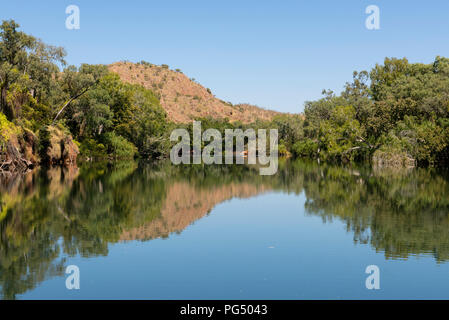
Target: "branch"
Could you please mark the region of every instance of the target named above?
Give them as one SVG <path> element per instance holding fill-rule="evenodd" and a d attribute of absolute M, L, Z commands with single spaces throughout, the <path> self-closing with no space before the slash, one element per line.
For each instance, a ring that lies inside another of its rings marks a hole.
<path fill-rule="evenodd" d="M 69 99 L 69 101 L 65 103 L 55 117 L 52 123 L 53 126 L 55 122 L 59 116 L 70 103 L 81 96 L 85 93 L 90 89 L 92 85 L 87 87 L 79 93 L 73 97 Z"/>
<path fill-rule="evenodd" d="M 349 152 L 363 148 L 363 146 L 355 146 L 357 147 L 353 147 L 344 151 L 343 154 L 345 154 Z"/>

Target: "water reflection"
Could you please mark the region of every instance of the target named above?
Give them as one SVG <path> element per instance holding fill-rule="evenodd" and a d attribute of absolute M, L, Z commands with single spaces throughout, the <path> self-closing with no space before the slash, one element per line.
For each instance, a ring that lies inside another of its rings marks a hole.
<path fill-rule="evenodd" d="M 32 172 L 25 176 L 1 178 L 0 211 L 0 284 L 2 297 L 11 300 L 52 276 L 63 275 L 66 256 L 79 255 L 86 257 L 108 255 L 108 244 L 120 241 L 138 240 L 145 241 L 168 236 L 174 232 L 179 233 L 195 221 L 208 214 L 217 204 L 235 197 L 247 198 L 271 191 L 278 191 L 297 194 L 304 192 L 307 199 L 305 204 L 306 214 L 322 217 L 323 223 L 338 219 L 344 222 L 348 231 L 354 235 L 354 242 L 368 244 L 377 251 L 382 251 L 387 259 L 405 259 L 411 255 L 431 255 L 438 264 L 449 259 L 449 190 L 447 174 L 425 169 L 391 171 L 362 168 L 332 166 L 300 161 L 281 161 L 276 176 L 260 176 L 257 167 L 241 166 L 173 166 L 169 163 L 147 164 L 128 163 L 87 165 L 80 168 L 57 168 Z"/>

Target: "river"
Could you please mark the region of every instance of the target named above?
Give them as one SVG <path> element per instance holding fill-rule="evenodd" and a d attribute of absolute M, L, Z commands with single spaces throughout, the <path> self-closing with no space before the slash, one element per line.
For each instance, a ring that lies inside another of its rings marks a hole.
<path fill-rule="evenodd" d="M 4 299 L 449 299 L 449 174 L 433 169 L 377 169 L 364 166 L 336 166 L 303 161 L 280 160 L 278 174 L 271 176 L 260 176 L 257 167 L 242 165 L 194 165 L 174 166 L 167 162 L 147 163 L 86 164 L 81 167 L 42 169 L 20 176 L 0 178 L 0 297 Z M 68 265 L 79 269 L 79 289 L 69 290 L 66 285 Z M 368 289 L 366 268 L 373 265 L 378 267 L 378 289 Z"/>

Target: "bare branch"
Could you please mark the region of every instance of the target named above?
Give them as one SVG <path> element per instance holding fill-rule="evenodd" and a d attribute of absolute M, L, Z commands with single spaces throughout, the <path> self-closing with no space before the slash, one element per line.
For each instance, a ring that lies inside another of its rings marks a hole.
<path fill-rule="evenodd" d="M 79 93 L 68 100 L 62 107 L 55 117 L 52 123 L 53 126 L 59 116 L 69 104 L 87 92 L 92 86 L 89 86 L 87 87 Z"/>

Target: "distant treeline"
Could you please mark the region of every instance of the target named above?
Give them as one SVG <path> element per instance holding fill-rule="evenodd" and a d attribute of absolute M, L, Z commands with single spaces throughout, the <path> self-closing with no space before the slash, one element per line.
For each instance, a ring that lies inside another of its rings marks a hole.
<path fill-rule="evenodd" d="M 116 74 L 109 72 L 106 66 L 82 64 L 79 68 L 67 66 L 64 58 L 66 54 L 63 48 L 47 45 L 38 39 L 19 31 L 19 25 L 12 20 L 1 23 L 0 30 L 0 152 L 6 153 L 8 142 L 15 135 L 19 144 L 35 134 L 36 140 L 30 148 L 44 160 L 50 145 L 49 127 L 54 127 L 72 137 L 83 157 L 90 158 L 120 158 L 133 157 L 156 158 L 167 157 L 172 144 L 169 139 L 170 132 L 177 127 L 191 127 L 191 124 L 179 125 L 170 122 L 155 93 L 141 86 L 124 83 Z M 201 119 L 203 128 L 217 128 L 224 132 L 224 128 L 277 128 L 279 132 L 279 151 L 281 155 L 316 158 L 325 161 L 347 162 L 356 161 L 371 161 L 384 165 L 447 165 L 449 148 L 449 59 L 437 57 L 433 64 L 411 64 L 405 59 L 386 58 L 383 65 L 377 65 L 370 71 L 354 72 L 353 81 L 346 84 L 343 92 L 339 96 L 330 91 L 323 91 L 324 97 L 317 101 L 306 102 L 304 114 L 275 116 L 271 121 L 256 121 L 250 124 L 235 122 L 231 123 L 226 119 Z"/>

